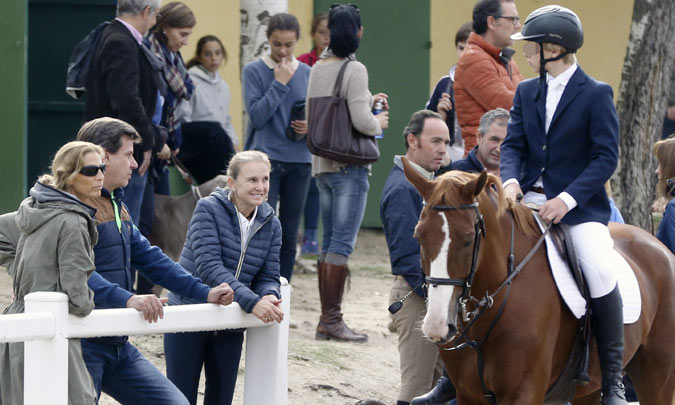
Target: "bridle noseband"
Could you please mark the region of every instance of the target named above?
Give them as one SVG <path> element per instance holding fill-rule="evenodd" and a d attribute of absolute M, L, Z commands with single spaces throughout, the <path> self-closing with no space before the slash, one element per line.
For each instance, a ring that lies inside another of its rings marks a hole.
<path fill-rule="evenodd" d="M 476 216 L 474 227 L 475 233 L 474 238 L 471 268 L 467 277 L 457 279 L 441 277 L 426 277 L 426 280 L 431 286 L 436 287 L 439 285 L 448 285 L 462 287 L 462 293 L 459 298 L 459 302 L 464 308 L 470 294 L 471 287 L 477 270 L 477 263 L 481 240 L 485 235 L 485 225 L 483 217 L 480 211 L 478 202 L 472 202 L 474 203 L 457 206 L 445 205 L 433 205 L 428 208 L 438 211 L 446 211 L 467 210 L 474 209 Z M 466 314 L 466 310 L 462 313 Z M 469 319 L 464 319 L 465 322 Z"/>

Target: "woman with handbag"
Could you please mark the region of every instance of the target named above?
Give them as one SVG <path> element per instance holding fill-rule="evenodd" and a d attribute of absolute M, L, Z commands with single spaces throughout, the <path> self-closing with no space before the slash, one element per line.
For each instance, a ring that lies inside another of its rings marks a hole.
<path fill-rule="evenodd" d="M 300 28 L 297 18 L 290 14 L 280 13 L 269 18 L 267 33 L 270 48 L 270 52 L 259 59 L 249 63 L 244 68 L 242 74 L 243 96 L 249 119 L 245 149 L 265 152 L 269 157 L 272 166 L 269 188 L 269 203 L 275 211 L 279 201 L 279 217 L 282 228 L 282 244 L 280 254 L 280 274 L 290 281 L 295 263 L 297 233 L 311 178 L 311 157 L 306 144 L 307 123 L 304 116 L 304 106 L 310 69 L 307 65 L 298 61 L 293 55 L 300 33 Z"/>
<path fill-rule="evenodd" d="M 370 165 L 366 163 L 359 164 L 359 159 L 335 156 L 331 159 L 324 156 L 334 156 L 329 153 L 321 153 L 324 157 L 316 156 L 315 148 L 312 166 L 312 174 L 316 179 L 320 194 L 320 202 L 324 231 L 321 253 L 318 262 L 318 275 L 322 314 L 316 332 L 316 339 L 333 339 L 347 341 L 364 342 L 368 339 L 367 335 L 352 331 L 342 320 L 341 306 L 346 280 L 349 274 L 348 259 L 354 248 L 358 231 L 364 214 L 369 186 L 368 179 Z M 364 65 L 355 60 L 354 54 L 358 48 L 363 31 L 357 5 L 332 5 L 329 15 L 330 44 L 328 49 L 313 67 L 310 76 L 308 91 L 308 101 L 310 145 L 316 137 L 328 138 L 334 135 L 324 126 L 319 130 L 322 119 L 317 119 L 323 112 L 318 110 L 329 104 L 319 102 L 335 93 L 347 104 L 349 115 L 347 124 L 359 133 L 353 136 L 349 133 L 341 133 L 343 143 L 364 143 L 375 149 L 375 160 L 379 153 L 372 137 L 381 134 L 382 130 L 388 127 L 388 111 L 373 115 L 371 110 L 375 100 L 382 100 L 385 110 L 388 109 L 387 95 L 382 93 L 372 96 L 368 88 L 368 74 Z"/>

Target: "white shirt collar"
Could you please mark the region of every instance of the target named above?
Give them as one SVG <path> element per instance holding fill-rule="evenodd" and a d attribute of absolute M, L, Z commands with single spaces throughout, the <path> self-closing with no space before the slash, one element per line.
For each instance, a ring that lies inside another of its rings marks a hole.
<path fill-rule="evenodd" d="M 546 78 L 549 88 L 555 86 L 560 86 L 564 88 L 567 84 L 577 69 L 578 65 L 576 62 L 567 69 L 559 75 L 556 78 L 549 74 L 551 73 L 547 73 Z"/>
<path fill-rule="evenodd" d="M 262 60 L 269 69 L 274 69 L 278 64 L 277 62 L 272 59 L 269 53 L 265 54 L 261 57 Z M 299 62 L 295 57 L 296 56 L 292 55 L 291 65 L 292 69 L 296 69 L 298 68 Z"/>

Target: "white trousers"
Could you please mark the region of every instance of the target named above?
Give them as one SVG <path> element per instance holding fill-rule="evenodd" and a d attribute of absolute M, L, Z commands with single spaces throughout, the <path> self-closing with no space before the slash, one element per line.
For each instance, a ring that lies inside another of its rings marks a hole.
<path fill-rule="evenodd" d="M 625 260 L 614 248 L 614 243 L 607 226 L 597 222 L 588 222 L 569 226 L 570 234 L 583 272 L 589 287 L 591 298 L 603 297 L 611 292 L 617 284 L 616 269 L 629 265 Z M 528 192 L 523 199 L 523 203 L 533 203 L 537 205 L 543 204 L 547 199 L 543 194 Z"/>

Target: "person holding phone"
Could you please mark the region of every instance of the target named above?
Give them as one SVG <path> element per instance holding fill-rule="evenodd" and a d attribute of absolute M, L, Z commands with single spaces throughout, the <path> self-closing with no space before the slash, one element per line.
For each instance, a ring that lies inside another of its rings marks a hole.
<path fill-rule="evenodd" d="M 259 59 L 249 63 L 243 69 L 242 76 L 244 101 L 249 120 L 245 149 L 262 151 L 268 155 L 271 162 L 271 170 L 268 202 L 276 212 L 279 203 L 278 213 L 282 228 L 282 242 L 280 254 L 280 274 L 290 281 L 295 263 L 297 233 L 309 187 L 311 175 L 311 157 L 304 138 L 307 133 L 307 122 L 304 118 L 304 112 L 299 111 L 299 106 L 303 104 L 306 96 L 310 69 L 306 64 L 300 62 L 293 56 L 300 34 L 300 27 L 296 17 L 286 13 L 279 13 L 270 18 L 267 30 L 270 52 Z M 296 112 L 293 118 L 294 105 Z"/>

